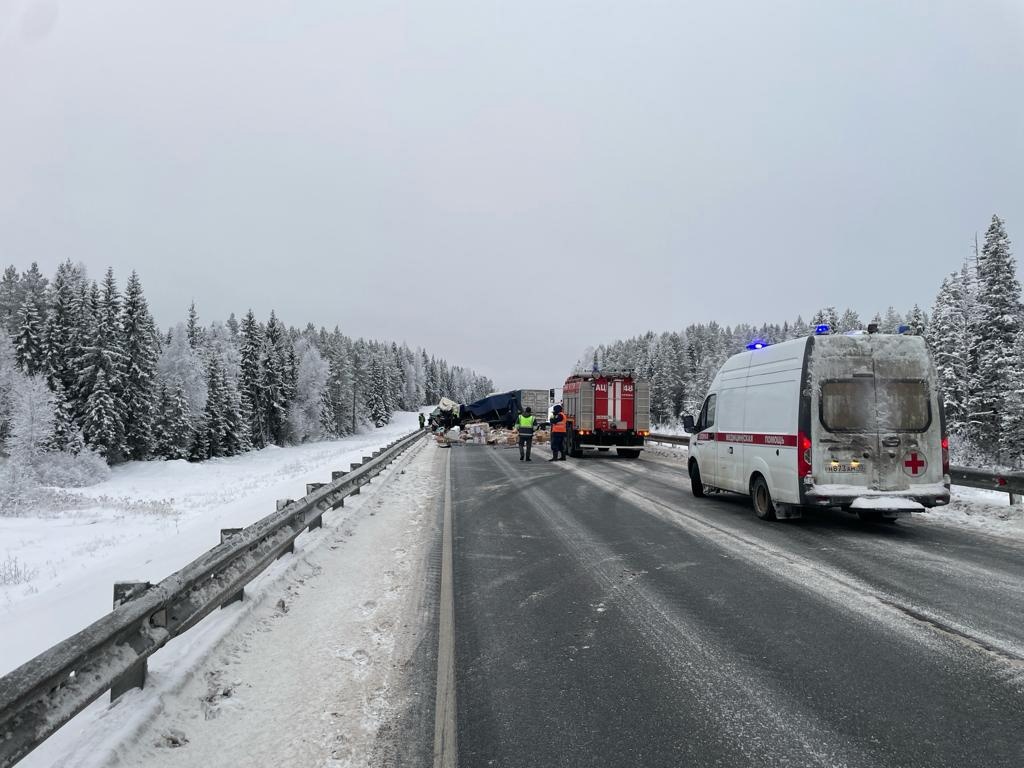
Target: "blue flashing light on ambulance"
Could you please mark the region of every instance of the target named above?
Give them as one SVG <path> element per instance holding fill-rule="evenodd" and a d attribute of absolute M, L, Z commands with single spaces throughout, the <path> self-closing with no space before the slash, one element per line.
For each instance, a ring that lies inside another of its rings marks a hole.
<path fill-rule="evenodd" d="M 857 513 L 866 520 L 892 519 L 950 502 L 949 449 L 942 401 L 932 360 L 922 337 L 877 333 L 875 328 L 852 335 L 830 334 L 827 326 L 817 326 L 814 335 L 773 345 L 753 346 L 727 360 L 714 378 L 698 417 L 687 416 L 684 423 L 691 435 L 688 469 L 694 496 L 723 491 L 750 494 L 757 517 L 767 520 L 800 517 L 804 508 L 835 507 Z"/>

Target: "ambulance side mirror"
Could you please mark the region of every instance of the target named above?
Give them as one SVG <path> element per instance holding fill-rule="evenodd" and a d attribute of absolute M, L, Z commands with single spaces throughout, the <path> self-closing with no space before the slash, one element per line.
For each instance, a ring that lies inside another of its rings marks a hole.
<path fill-rule="evenodd" d="M 695 423 L 694 419 L 692 415 L 685 415 L 683 418 L 683 426 L 687 433 L 692 434 L 694 431 Z"/>

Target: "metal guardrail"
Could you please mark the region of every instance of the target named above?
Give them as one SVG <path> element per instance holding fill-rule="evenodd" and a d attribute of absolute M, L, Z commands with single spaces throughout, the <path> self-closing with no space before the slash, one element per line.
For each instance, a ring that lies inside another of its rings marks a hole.
<path fill-rule="evenodd" d="M 996 472 L 968 467 L 952 466 L 950 473 L 951 481 L 954 485 L 982 489 L 1000 491 L 1009 494 L 1009 500 L 1011 504 L 1019 503 L 1024 495 L 1024 472 Z M 650 434 L 647 439 L 651 441 L 675 445 L 688 446 L 691 438 L 687 435 L 676 435 Z"/>
<path fill-rule="evenodd" d="M 333 472 L 331 483 L 307 485 L 307 495 L 300 500 L 280 500 L 277 511 L 244 529 L 222 529 L 220 544 L 157 584 L 125 583 L 114 585 L 115 610 L 0 679 L 0 768 L 11 767 L 109 689 L 113 699 L 132 688 L 144 686 L 148 657 L 217 609 L 242 598 L 244 587 L 277 558 L 294 550 L 294 541 L 303 531 L 321 527 L 323 513 L 343 506 L 345 497 L 356 494 L 397 457 L 400 453 L 427 433 L 418 430 L 351 466 L 349 472 Z"/>

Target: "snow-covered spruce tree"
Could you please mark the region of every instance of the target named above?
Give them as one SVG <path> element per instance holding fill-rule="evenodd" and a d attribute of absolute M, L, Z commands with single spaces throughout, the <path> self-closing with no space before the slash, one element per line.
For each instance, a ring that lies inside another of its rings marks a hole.
<path fill-rule="evenodd" d="M 44 308 L 42 298 L 33 292 L 27 292 L 17 317 L 18 330 L 15 342 L 18 363 L 22 371 L 30 376 L 43 372 L 45 368 L 44 339 Z"/>
<path fill-rule="evenodd" d="M 900 326 L 904 324 L 902 315 L 891 306 L 889 306 L 881 323 L 879 329 L 881 333 L 894 334 L 898 332 Z"/>
<path fill-rule="evenodd" d="M 926 336 L 928 318 L 916 303 L 907 315 L 905 325 L 909 328 L 908 332 L 913 335 L 920 336 Z"/>
<path fill-rule="evenodd" d="M 259 389 L 261 402 L 264 408 L 264 417 L 269 441 L 281 446 L 287 443 L 287 411 L 288 407 L 286 373 L 287 357 L 285 329 L 272 311 L 266 327 L 260 361 L 260 375 Z"/>
<path fill-rule="evenodd" d="M 50 291 L 50 305 L 45 327 L 45 348 L 47 377 L 53 389 L 57 392 L 58 384 L 63 389 L 77 416 L 80 410 L 77 406 L 78 372 L 75 365 L 82 353 L 85 310 L 82 300 L 84 281 L 84 274 L 68 260 L 58 266 Z"/>
<path fill-rule="evenodd" d="M 385 368 L 379 356 L 374 355 L 370 363 L 370 378 L 365 394 L 365 408 L 369 419 L 374 426 L 381 427 L 388 423 L 390 416 L 387 401 L 387 390 L 388 384 L 386 378 Z"/>
<path fill-rule="evenodd" d="M 123 452 L 123 423 L 121 419 L 121 407 L 115 400 L 107 383 L 106 371 L 100 369 L 97 373 L 92 390 L 88 398 L 83 427 L 83 433 L 88 444 L 109 461 Z"/>
<path fill-rule="evenodd" d="M 257 448 L 264 448 L 270 440 L 269 428 L 266 417 L 267 408 L 262 387 L 263 378 L 261 361 L 264 343 L 264 333 L 251 308 L 243 318 L 240 328 L 240 373 L 239 386 L 240 392 L 247 401 L 250 409 L 250 432 L 253 445 Z"/>
<path fill-rule="evenodd" d="M 157 333 L 138 275 L 134 270 L 128 279 L 121 319 L 121 325 L 125 358 L 125 372 L 123 390 L 125 443 L 128 459 L 143 460 L 149 457 L 153 448 L 153 437 L 152 432 L 156 397 Z"/>
<path fill-rule="evenodd" d="M 1016 264 L 1010 249 L 1010 242 L 1002 220 L 993 215 L 977 265 L 979 315 L 975 333 L 977 341 L 977 371 L 971 390 L 971 418 L 975 445 L 996 460 L 1013 452 L 1012 439 L 1002 436 L 1001 425 L 1005 420 L 1014 420 L 1015 414 L 1006 412 L 1014 403 L 1006 401 L 1006 390 L 1014 375 L 1013 368 L 1017 359 L 1014 348 L 1021 326 L 1020 284 L 1016 275 Z"/>
<path fill-rule="evenodd" d="M 125 406 L 123 396 L 127 363 L 121 319 L 121 304 L 112 270 L 108 270 L 100 290 L 94 284 L 89 301 L 95 304 L 94 320 L 88 342 L 77 362 L 78 373 L 77 390 L 79 402 L 84 402 L 83 431 L 87 442 L 95 447 L 108 462 L 114 463 L 125 459 Z M 100 386 L 101 375 L 103 392 L 94 399 L 93 395 Z M 95 419 L 102 413 L 102 424 Z"/>
<path fill-rule="evenodd" d="M 960 377 L 965 371 L 966 361 L 960 358 L 962 351 L 957 342 L 958 316 L 958 275 L 954 273 L 943 280 L 933 306 L 931 323 L 926 336 L 936 368 L 945 407 L 947 428 L 951 434 L 963 435 L 965 426 L 965 379 Z"/>
<path fill-rule="evenodd" d="M 75 417 L 75 410 L 61 384 L 57 381 L 56 388 L 53 392 L 54 404 L 54 423 L 51 449 L 77 456 L 85 447 L 84 437 Z"/>
<path fill-rule="evenodd" d="M 1015 343 L 1009 351 L 1009 364 L 1007 370 L 1007 378 L 1003 385 L 1002 407 L 999 424 L 1001 445 L 1000 456 L 1001 462 L 1018 468 L 1024 465 L 1024 329 L 1020 329 Z"/>
<path fill-rule="evenodd" d="M 200 326 L 196 306 L 194 301 L 192 301 L 189 308 L 186 324 L 186 333 L 189 344 L 194 349 L 199 349 L 204 346 L 205 336 L 204 329 Z"/>
<path fill-rule="evenodd" d="M 226 432 L 225 445 L 228 455 L 237 455 L 249 451 L 253 448 L 250 429 L 251 415 L 247 401 L 238 388 L 235 380 L 224 372 L 222 386 L 224 392 Z"/>
<path fill-rule="evenodd" d="M 197 441 L 202 447 L 194 457 L 201 459 L 230 455 L 228 449 L 228 414 L 229 404 L 224 385 L 224 377 L 217 357 L 213 356 L 208 362 L 207 375 L 207 401 L 200 430 L 201 440 Z"/>
<path fill-rule="evenodd" d="M 195 438 L 188 402 L 180 383 L 174 382 L 171 386 L 161 385 L 158 413 L 154 427 L 155 449 L 158 455 L 167 459 L 187 459 Z"/>

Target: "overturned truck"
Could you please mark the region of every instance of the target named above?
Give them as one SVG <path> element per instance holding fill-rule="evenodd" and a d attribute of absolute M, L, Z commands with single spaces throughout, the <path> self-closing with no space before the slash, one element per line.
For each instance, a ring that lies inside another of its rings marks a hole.
<path fill-rule="evenodd" d="M 501 393 L 493 393 L 480 400 L 461 406 L 461 421 L 485 421 L 492 427 L 500 427 L 511 428 L 519 414 L 529 407 L 537 420 L 537 426 L 544 426 L 548 421 L 548 411 L 550 400 L 550 391 L 541 389 L 522 389 Z"/>

